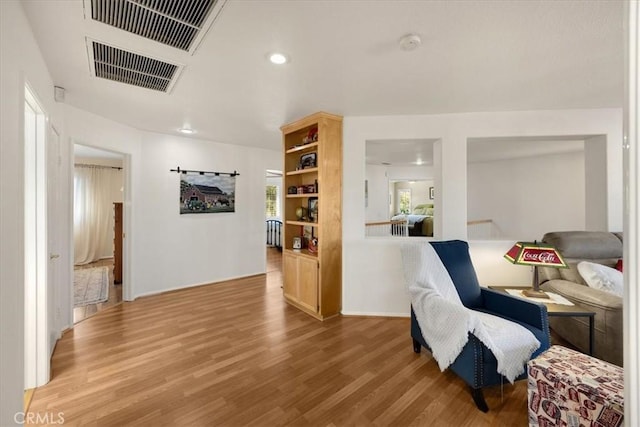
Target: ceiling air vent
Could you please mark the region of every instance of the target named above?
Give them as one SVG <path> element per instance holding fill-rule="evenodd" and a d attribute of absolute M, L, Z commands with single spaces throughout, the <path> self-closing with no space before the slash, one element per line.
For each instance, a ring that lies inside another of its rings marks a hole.
<path fill-rule="evenodd" d="M 91 70 L 95 76 L 106 79 L 163 92 L 169 92 L 182 68 L 181 66 L 169 63 L 111 46 L 92 40 L 87 39 Z"/>
<path fill-rule="evenodd" d="M 220 12 L 226 0 L 91 0 L 91 13 L 92 19 L 129 32 L 188 52 L 204 34 Z"/>

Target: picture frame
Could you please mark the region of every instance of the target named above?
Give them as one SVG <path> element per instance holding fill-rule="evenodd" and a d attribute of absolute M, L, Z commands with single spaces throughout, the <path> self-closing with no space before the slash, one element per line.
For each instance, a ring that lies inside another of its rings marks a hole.
<path fill-rule="evenodd" d="M 434 198 L 434 187 L 429 187 L 429 196 L 430 200 L 433 200 Z"/>
<path fill-rule="evenodd" d="M 314 168 L 317 166 L 317 153 L 315 152 L 310 152 L 312 153 L 308 153 L 301 155 L 300 160 L 300 165 L 301 169 Z"/>
<path fill-rule="evenodd" d="M 316 197 L 310 197 L 308 200 L 308 215 L 309 221 L 313 222 L 317 222 L 318 220 L 318 198 Z"/>
<path fill-rule="evenodd" d="M 187 214 L 200 214 L 231 213 L 235 212 L 235 175 L 225 176 L 228 174 L 205 174 L 201 172 L 200 174 L 186 173 L 180 175 L 179 202 L 179 211 L 180 215 Z"/>

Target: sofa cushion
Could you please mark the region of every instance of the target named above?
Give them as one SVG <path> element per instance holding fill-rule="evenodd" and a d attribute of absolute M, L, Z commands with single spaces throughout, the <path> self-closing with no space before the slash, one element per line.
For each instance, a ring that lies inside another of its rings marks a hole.
<path fill-rule="evenodd" d="M 618 258 L 622 257 L 623 246 L 621 241 L 615 234 L 607 232 L 591 231 L 566 231 L 562 232 L 551 232 L 544 235 L 542 240 L 558 249 L 565 258 L 581 258 L 586 259 L 609 258 Z"/>
<path fill-rule="evenodd" d="M 564 269 L 557 269 L 561 279 L 567 280 L 576 283 L 583 285 L 587 285 L 586 281 L 583 278 L 578 270 L 578 262 L 567 262 L 568 268 Z"/>
<path fill-rule="evenodd" d="M 600 264 L 583 261 L 577 265 L 578 270 L 588 286 L 608 292 L 623 297 L 623 274 L 614 268 L 611 268 Z"/>

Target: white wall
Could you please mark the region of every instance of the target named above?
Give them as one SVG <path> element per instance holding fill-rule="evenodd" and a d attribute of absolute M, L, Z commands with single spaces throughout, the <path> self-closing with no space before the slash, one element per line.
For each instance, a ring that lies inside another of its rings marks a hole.
<path fill-rule="evenodd" d="M 415 237 L 385 239 L 381 238 L 372 238 L 351 242 L 343 258 L 343 270 L 357 271 L 362 279 L 359 284 L 353 277 L 348 283 L 343 283 L 343 314 L 359 314 L 387 316 L 409 316 L 410 299 L 405 287 L 400 251 L 400 246 L 405 242 L 415 242 Z M 508 263 L 502 257 L 513 245 L 513 241 L 470 241 L 470 253 L 481 285 L 529 285 L 532 280 L 532 273 L 530 269 Z M 363 281 L 367 282 L 368 290 L 363 290 Z"/>
<path fill-rule="evenodd" d="M 0 331 L 0 426 L 14 425 L 14 414 L 22 410 L 24 386 L 24 196 L 24 138 L 23 133 L 24 85 L 27 81 L 49 116 L 49 125 L 55 125 L 58 130 L 62 131 L 59 109 L 53 98 L 53 83 L 48 73 L 46 65 L 36 43 L 19 1 L 1 1 L 0 6 L 0 117 L 0 236 Z M 48 320 L 49 326 L 56 323 L 51 316 Z M 68 255 L 62 254 L 61 260 L 69 261 Z"/>
<path fill-rule="evenodd" d="M 366 222 L 374 222 L 389 221 L 389 184 L 387 175 L 386 166 L 378 165 L 367 165 L 366 173 L 368 200 L 365 210 L 365 214 Z"/>
<path fill-rule="evenodd" d="M 468 237 L 474 238 L 473 232 L 484 227 L 491 227 L 491 235 L 484 237 L 508 240 L 522 240 L 527 241 L 540 240 L 544 233 L 552 231 L 581 230 L 585 229 L 585 171 L 584 152 L 573 152 L 468 164 L 467 175 L 467 213 L 469 221 L 490 219 L 494 222 L 486 226 L 482 224 L 469 227 Z"/>
<path fill-rule="evenodd" d="M 607 177 L 608 173 L 607 164 L 601 160 L 607 157 L 608 145 L 605 136 L 596 136 L 591 138 L 586 139 L 584 144 L 585 150 L 584 156 L 585 170 L 585 229 L 598 231 L 606 229 L 607 219 L 607 208 L 604 197 L 608 192 L 608 181 Z M 618 231 L 623 229 L 621 227 L 619 230 L 613 229 L 610 231 Z"/>
<path fill-rule="evenodd" d="M 622 138 L 622 109 L 580 110 L 478 113 L 402 116 L 345 117 L 343 125 L 344 163 L 350 166 L 343 171 L 343 211 L 350 213 L 343 216 L 343 314 L 408 314 L 407 298 L 400 295 L 404 284 L 400 268 L 397 247 L 399 240 L 364 239 L 364 225 L 365 220 L 364 195 L 360 189 L 365 177 L 365 141 L 380 139 L 439 139 L 434 146 L 435 216 L 435 239 L 467 239 L 467 233 L 467 139 L 477 137 L 538 137 L 542 136 L 607 135 L 607 229 L 619 230 L 622 224 L 622 153 L 619 148 Z M 530 271 L 515 270 L 499 256 L 494 268 L 486 268 L 488 257 L 481 255 L 487 251 L 498 253 L 513 241 L 471 242 L 472 258 L 481 260 L 476 267 L 481 284 L 507 280 L 517 284 L 530 284 Z M 490 250 L 500 244 L 500 250 Z"/>
<path fill-rule="evenodd" d="M 386 166 L 387 175 L 390 180 L 433 180 L 435 172 L 433 166 L 424 165 L 420 166 Z"/>
<path fill-rule="evenodd" d="M 266 272 L 264 221 L 266 169 L 281 169 L 282 157 L 280 152 L 140 131 L 72 107 L 67 107 L 66 127 L 71 138 L 75 143 L 125 153 L 125 182 L 124 223 L 125 227 L 123 284 L 124 298 L 129 301 L 141 296 L 194 285 Z M 236 178 L 236 212 L 204 215 L 179 215 L 179 175 L 168 171 L 178 166 L 183 169 L 228 172 L 236 170 L 241 174 Z M 131 263 L 126 263 L 129 250 Z"/>
<path fill-rule="evenodd" d="M 134 247 L 137 263 L 137 268 L 133 287 L 135 296 L 157 293 L 168 290 L 266 272 L 265 239 L 265 169 L 281 169 L 281 152 L 143 132 L 141 170 L 137 172 L 140 178 L 140 190 L 134 202 L 137 213 L 145 220 L 136 223 L 135 228 L 137 239 Z M 178 166 L 182 169 L 227 172 L 237 170 L 240 175 L 236 177 L 235 213 L 179 215 L 179 174 L 170 172 Z"/>

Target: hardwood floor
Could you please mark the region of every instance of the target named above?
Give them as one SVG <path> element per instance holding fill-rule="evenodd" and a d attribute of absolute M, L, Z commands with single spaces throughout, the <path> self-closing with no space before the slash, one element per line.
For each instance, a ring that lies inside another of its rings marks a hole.
<path fill-rule="evenodd" d="M 122 302 L 122 284 L 114 284 L 114 273 L 113 275 L 114 263 L 113 258 L 108 258 L 84 265 L 80 266 L 75 266 L 74 270 L 87 268 L 100 267 L 105 266 L 109 267 L 109 278 L 110 282 L 109 289 L 109 299 L 102 303 L 88 305 L 80 307 L 74 307 L 73 314 L 74 320 L 74 324 L 79 322 L 105 309 L 113 306 Z"/>
<path fill-rule="evenodd" d="M 485 396 L 491 411 L 483 413 L 476 409 L 466 385 L 451 372 L 441 373 L 428 352 L 413 353 L 408 318 L 338 317 L 320 322 L 286 304 L 282 297 L 280 271 L 276 253 L 272 258 L 267 274 L 146 297 L 109 308 L 79 323 L 58 342 L 52 360 L 53 381 L 36 390 L 29 411 L 36 414 L 63 412 L 64 425 L 141 426 L 271 426 L 282 425 L 305 426 L 523 426 L 527 424 L 526 381 L 486 389 Z"/>

